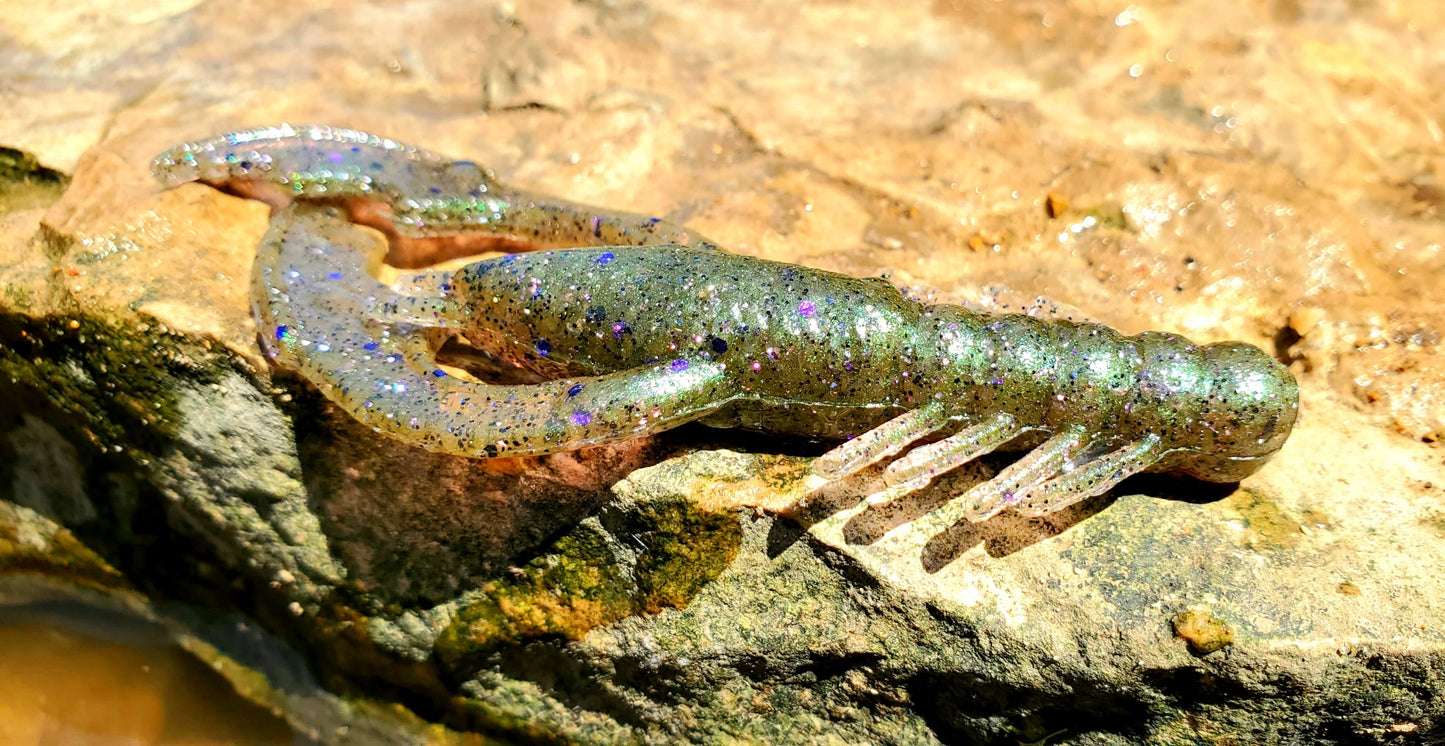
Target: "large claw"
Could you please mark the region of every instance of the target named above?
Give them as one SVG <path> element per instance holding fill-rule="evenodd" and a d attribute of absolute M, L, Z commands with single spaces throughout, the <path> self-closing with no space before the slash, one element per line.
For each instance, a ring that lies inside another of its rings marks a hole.
<path fill-rule="evenodd" d="M 278 204 L 293 198 L 375 201 L 388 208 L 391 230 L 410 238 L 446 236 L 461 233 L 481 233 L 510 238 L 534 248 L 673 244 L 714 248 L 713 244 L 691 230 L 657 218 L 587 206 L 507 188 L 473 162 L 453 160 L 426 150 L 356 130 L 317 125 L 280 125 L 236 132 L 180 145 L 163 152 L 152 161 L 152 174 L 168 187 L 196 181 L 232 188 L 249 187 L 247 194 Z"/>
<path fill-rule="evenodd" d="M 270 352 L 283 366 L 301 372 L 337 405 L 363 423 L 404 442 L 435 451 L 475 457 L 542 454 L 654 432 L 703 415 L 727 402 L 737 392 L 720 364 L 704 358 L 680 358 L 667 363 L 600 376 L 564 379 L 525 385 L 492 385 L 451 375 L 439 368 L 424 329 L 453 327 L 460 314 L 442 283 L 414 282 L 402 294 L 374 279 L 369 271 L 384 251 L 378 242 L 330 207 L 297 201 L 276 214 L 259 251 L 254 276 L 257 315 Z M 390 310 L 384 318 L 374 318 L 373 309 L 384 305 Z"/>

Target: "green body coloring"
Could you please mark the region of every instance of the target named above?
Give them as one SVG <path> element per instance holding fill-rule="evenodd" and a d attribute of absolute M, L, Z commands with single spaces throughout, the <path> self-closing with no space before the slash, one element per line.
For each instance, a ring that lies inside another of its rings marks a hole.
<path fill-rule="evenodd" d="M 961 502 L 963 514 L 978 521 L 1010 505 L 1043 514 L 1104 490 L 1137 471 L 1168 471 L 1228 483 L 1253 473 L 1282 446 L 1296 418 L 1299 388 L 1288 371 L 1258 348 L 1234 341 L 1200 346 L 1176 335 L 1151 332 L 1128 338 L 1103 325 L 978 312 L 958 305 L 925 305 L 909 299 L 889 283 L 726 253 L 682 227 L 651 218 L 581 206 L 505 188 L 477 167 L 352 130 L 283 126 L 228 135 L 177 147 L 155 159 L 155 173 L 168 184 L 266 182 L 285 189 L 293 201 L 275 215 L 257 260 L 253 291 L 267 349 L 279 365 L 299 371 L 350 414 L 381 432 L 431 450 L 478 457 L 543 454 L 655 432 L 689 421 L 849 440 L 818 460 L 817 472 L 835 478 L 892 455 L 931 433 L 954 433 L 890 465 L 887 480 L 901 493 L 919 489 L 934 476 L 1000 446 L 1030 449 L 1030 453 Z M 485 232 L 539 250 L 476 262 L 454 272 L 422 272 L 386 286 L 373 277 L 385 250 L 327 202 L 355 197 L 387 204 L 395 231 L 411 237 Z M 456 335 L 495 358 L 533 373 L 540 382 L 500 386 L 449 373 L 435 364 L 438 345 Z"/>

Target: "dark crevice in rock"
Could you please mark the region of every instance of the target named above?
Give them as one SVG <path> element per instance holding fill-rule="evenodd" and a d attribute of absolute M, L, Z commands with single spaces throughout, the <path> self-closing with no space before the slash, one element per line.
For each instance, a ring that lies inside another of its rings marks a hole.
<path fill-rule="evenodd" d="M 632 654 L 617 657 L 613 662 L 611 677 L 614 686 L 636 692 L 643 695 L 656 704 L 668 706 L 689 702 L 700 688 L 698 684 L 714 680 L 717 661 L 690 661 L 690 666 L 682 666 L 672 659 L 651 659 Z"/>
<path fill-rule="evenodd" d="M 796 667 L 794 676 L 810 676 L 815 680 L 833 679 L 854 671 L 875 669 L 884 663 L 884 654 L 877 652 L 868 652 L 833 654 L 821 652 L 812 652 L 807 661 Z"/>
<path fill-rule="evenodd" d="M 1279 715 L 1264 732 L 1283 739 L 1286 733 L 1324 743 L 1381 744 L 1380 733 L 1391 733 L 1405 743 L 1418 736 L 1416 723 L 1429 722 L 1445 675 L 1445 656 L 1408 657 L 1400 653 L 1368 654 L 1331 663 L 1336 669 L 1330 676 L 1355 680 L 1357 684 L 1347 689 L 1323 689 L 1310 679 L 1283 671 L 1281 664 L 1257 659 L 1206 658 L 1199 666 L 1144 671 L 1144 680 L 1168 699 L 1173 707 L 1215 730 L 1252 727 L 1258 732 L 1257 713 L 1275 711 Z"/>
<path fill-rule="evenodd" d="M 696 422 L 685 424 L 659 435 L 658 439 L 664 441 L 670 456 L 701 450 L 725 450 L 751 454 L 763 454 L 804 457 L 817 457 L 826 451 L 837 442 L 803 436 L 782 434 L 767 434 L 764 438 L 756 431 L 730 427 L 715 427 Z"/>
<path fill-rule="evenodd" d="M 1057 692 L 1012 686 L 977 675 L 953 672 L 929 671 L 910 677 L 906 685 L 916 711 L 944 743 L 1006 743 L 1013 741 L 1035 741 L 1062 730 L 1070 734 L 1094 732 L 1107 733 L 1140 740 L 1147 732 L 1147 727 L 1157 713 L 1134 692 L 1117 689 L 1096 680 L 1075 679 L 1064 682 Z"/>
<path fill-rule="evenodd" d="M 589 661 L 581 660 L 565 648 L 565 643 L 540 641 L 498 651 L 488 668 L 514 680 L 530 682 L 565 706 L 598 713 L 627 726 L 646 727 L 647 717 L 619 693 L 619 687 L 607 685 L 609 681 L 618 685 L 621 672 L 597 670 Z"/>

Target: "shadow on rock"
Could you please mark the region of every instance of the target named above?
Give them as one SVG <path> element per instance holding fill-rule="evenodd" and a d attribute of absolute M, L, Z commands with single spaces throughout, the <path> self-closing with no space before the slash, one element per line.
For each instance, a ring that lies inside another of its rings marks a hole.
<path fill-rule="evenodd" d="M 333 551 L 347 566 L 350 580 L 387 602 L 411 605 L 441 603 L 506 572 L 547 541 L 594 512 L 610 496 L 609 487 L 634 470 L 657 463 L 668 456 L 666 449 L 646 439 L 541 457 L 482 460 L 432 453 L 378 436 L 298 385 L 294 390 L 301 410 L 294 418 L 299 455 L 312 510 L 319 516 Z"/>
<path fill-rule="evenodd" d="M 844 541 L 853 545 L 872 545 L 895 530 L 913 522 L 997 474 L 1012 458 L 1006 455 L 985 458 L 943 476 L 923 490 L 886 502 L 869 500 L 885 488 L 882 467 L 872 467 L 850 476 L 822 484 L 782 512 L 802 529 L 794 530 L 776 523 L 769 536 L 769 556 L 780 555 L 814 525 L 863 502 L 861 509 L 847 520 L 842 529 Z M 1150 474 L 1130 478 L 1103 496 L 1089 499 L 1046 516 L 1028 517 L 1009 509 L 983 522 L 960 521 L 927 539 L 920 550 L 920 561 L 926 572 L 937 572 L 977 545 L 982 545 L 989 556 L 1000 558 L 1062 533 L 1111 506 L 1117 495 L 1137 494 L 1199 505 L 1223 499 L 1234 492 L 1238 484 L 1214 484 L 1184 477 Z"/>

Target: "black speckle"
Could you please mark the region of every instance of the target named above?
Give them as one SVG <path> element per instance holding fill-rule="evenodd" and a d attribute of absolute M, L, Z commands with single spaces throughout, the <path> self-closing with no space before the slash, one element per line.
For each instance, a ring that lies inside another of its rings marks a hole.
<path fill-rule="evenodd" d="M 728 348 L 726 341 L 718 337 L 713 337 L 711 341 L 711 347 L 713 352 L 720 355 L 726 352 Z"/>

